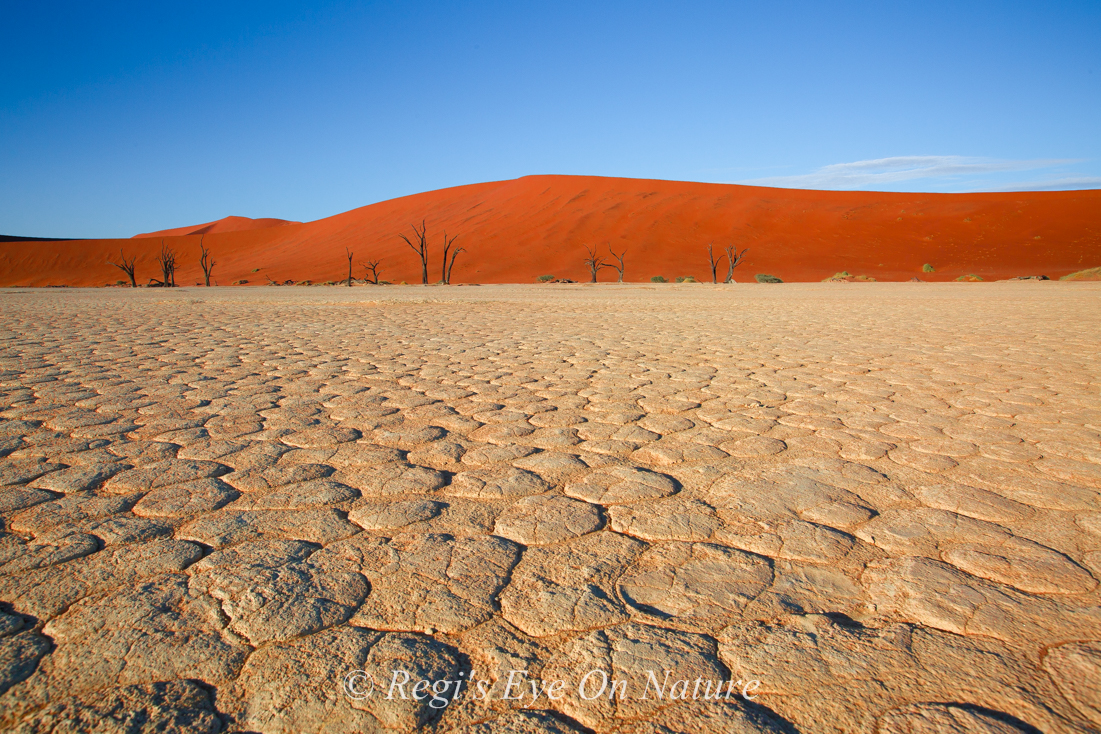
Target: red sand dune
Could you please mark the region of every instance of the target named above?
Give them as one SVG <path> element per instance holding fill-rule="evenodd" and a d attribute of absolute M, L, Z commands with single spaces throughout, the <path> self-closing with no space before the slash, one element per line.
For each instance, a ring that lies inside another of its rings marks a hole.
<path fill-rule="evenodd" d="M 182 236 L 243 231 L 299 223 L 287 220 L 272 218 L 266 218 L 252 219 L 247 217 L 229 216 L 219 220 L 203 224 L 181 227 L 134 235 L 133 239 L 144 238 Z"/>
<path fill-rule="evenodd" d="M 318 282 L 347 278 L 346 247 L 354 252 L 355 277 L 364 277 L 359 263 L 380 258 L 383 279 L 420 283 L 420 262 L 397 233 L 411 234 L 410 223 L 427 221 L 430 240 L 430 283 L 441 279 L 441 234 L 459 235 L 456 245 L 466 248 L 455 263 L 453 283 L 530 282 L 544 274 L 587 282 L 584 246 L 593 245 L 601 252 L 626 250 L 626 281 L 648 281 L 653 275 L 711 280 L 705 245 L 714 241 L 717 254 L 729 243 L 750 251 L 734 275 L 742 283 L 763 272 L 790 281 L 818 281 L 842 270 L 883 280 L 951 280 L 971 272 L 989 280 L 1042 273 L 1053 278 L 1101 264 L 1101 190 L 1052 192 L 945 194 L 812 191 L 683 182 L 573 176 L 532 176 L 513 180 L 456 187 L 389 200 L 313 222 L 226 231 L 217 223 L 167 232 L 192 232 L 208 227 L 204 242 L 217 262 L 213 278 L 222 285 L 246 278 L 250 284 L 307 280 Z M 201 281 L 198 234 L 154 234 L 141 239 L 0 243 L 0 285 L 105 285 L 126 277 L 106 262 L 122 250 L 137 257 L 137 274 L 140 284 L 159 274 L 156 259 L 162 237 L 177 253 L 177 284 L 189 286 Z M 607 269 L 600 272 L 601 281 L 616 280 L 616 271 Z M 922 273 L 925 262 L 934 265 L 936 273 Z"/>

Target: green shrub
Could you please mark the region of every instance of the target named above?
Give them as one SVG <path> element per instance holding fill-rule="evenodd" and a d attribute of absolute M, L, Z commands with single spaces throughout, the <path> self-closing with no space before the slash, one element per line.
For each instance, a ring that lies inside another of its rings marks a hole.
<path fill-rule="evenodd" d="M 539 275 L 536 280 L 541 283 L 551 281 L 555 279 L 555 275 Z"/>
<path fill-rule="evenodd" d="M 661 275 L 657 275 L 650 278 L 651 282 L 658 283 L 664 283 L 668 281 Z"/>
<path fill-rule="evenodd" d="M 935 272 L 934 268 L 931 264 L 927 263 L 922 266 L 922 271 L 926 273 L 930 273 Z"/>
<path fill-rule="evenodd" d="M 965 275 L 962 275 L 954 279 L 958 282 L 982 282 L 983 278 L 977 275 L 973 274 L 969 274 Z"/>
<path fill-rule="evenodd" d="M 758 283 L 784 283 L 781 279 L 775 276 L 766 274 L 758 274 L 754 277 Z"/>
<path fill-rule="evenodd" d="M 692 276 L 682 276 L 676 278 L 675 283 L 694 283 L 699 282 Z"/>
<path fill-rule="evenodd" d="M 1060 280 L 1064 281 L 1087 280 L 1101 280 L 1101 267 L 1093 267 L 1095 268 L 1086 269 L 1060 277 Z"/>

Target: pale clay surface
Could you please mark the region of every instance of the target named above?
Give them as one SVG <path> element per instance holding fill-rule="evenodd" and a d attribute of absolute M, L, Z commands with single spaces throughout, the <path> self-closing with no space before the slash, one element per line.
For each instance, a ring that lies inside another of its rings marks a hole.
<path fill-rule="evenodd" d="M 60 291 L 0 289 L 0 728 L 23 732 L 144 731 L 788 732 L 1089 732 L 1101 725 L 1101 284 L 1029 283 L 972 284 L 374 287 Z M 409 700 L 345 696 L 343 676 L 361 669 L 385 686 L 397 667 L 419 680 L 481 680 L 493 685 L 485 701 L 465 692 L 442 710 Z M 590 694 L 603 677 L 629 685 L 626 697 L 581 698 L 578 678 L 591 671 Z M 649 672 L 684 683 L 680 699 L 642 697 Z M 706 693 L 729 680 L 760 680 L 755 701 Z M 501 699 L 511 671 L 525 671 L 522 700 Z M 557 696 L 532 697 L 531 680 L 567 682 Z"/>

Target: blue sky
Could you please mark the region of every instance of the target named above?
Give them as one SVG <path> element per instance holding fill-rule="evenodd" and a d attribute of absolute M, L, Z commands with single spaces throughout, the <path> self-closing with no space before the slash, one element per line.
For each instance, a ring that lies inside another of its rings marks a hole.
<path fill-rule="evenodd" d="M 312 220 L 385 199 L 437 188 L 536 174 L 582 174 L 859 190 L 956 191 L 1101 187 L 1101 2 L 649 3 L 645 2 L 233 3 L 52 3 L 3 2 L 4 41 L 0 55 L 0 234 L 111 237 L 237 215 Z"/>

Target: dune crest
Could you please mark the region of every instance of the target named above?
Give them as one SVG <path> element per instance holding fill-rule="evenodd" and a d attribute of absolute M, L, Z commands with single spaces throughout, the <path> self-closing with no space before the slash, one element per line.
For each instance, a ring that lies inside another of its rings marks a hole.
<path fill-rule="evenodd" d="M 162 230 L 134 235 L 132 239 L 145 238 L 196 235 L 244 231 L 300 223 L 288 220 L 273 218 L 261 218 L 255 219 L 238 216 L 229 216 L 222 219 L 202 224 Z"/>

